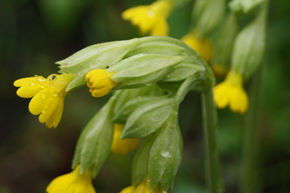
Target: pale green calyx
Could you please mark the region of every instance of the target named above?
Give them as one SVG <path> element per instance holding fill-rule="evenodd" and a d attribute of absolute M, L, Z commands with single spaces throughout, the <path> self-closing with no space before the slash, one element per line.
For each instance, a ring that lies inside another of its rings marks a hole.
<path fill-rule="evenodd" d="M 234 46 L 232 59 L 231 63 L 232 71 L 241 74 L 247 80 L 257 68 L 261 62 L 263 57 L 265 46 L 265 33 L 266 5 L 260 11 L 257 17 L 242 30 L 238 35 L 235 41 Z"/>
<path fill-rule="evenodd" d="M 68 85 L 67 90 L 70 90 L 74 88 L 85 84 L 85 75 L 90 71 L 94 69 L 107 69 L 107 71 L 114 74 L 111 78 L 118 85 L 115 89 L 135 87 L 143 86 L 147 84 L 158 83 L 164 83 L 179 82 L 190 76 L 196 76 L 196 79 L 201 79 L 203 84 L 200 86 L 205 88 L 214 84 L 214 77 L 208 66 L 200 57 L 196 52 L 179 40 L 168 37 L 147 37 L 128 40 L 111 42 L 90 46 L 81 50 L 69 57 L 56 63 L 60 65 L 60 73 L 70 73 L 75 75 L 75 79 Z M 196 88 L 200 90 L 204 88 Z"/>

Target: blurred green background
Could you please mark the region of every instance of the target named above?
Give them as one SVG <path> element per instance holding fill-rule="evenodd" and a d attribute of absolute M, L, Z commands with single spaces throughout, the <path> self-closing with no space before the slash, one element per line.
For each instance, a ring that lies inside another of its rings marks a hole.
<path fill-rule="evenodd" d="M 48 129 L 37 121 L 37 117 L 30 114 L 27 108 L 29 100 L 16 97 L 13 81 L 19 78 L 36 75 L 48 76 L 58 70 L 54 62 L 63 59 L 78 50 L 92 44 L 109 41 L 139 37 L 138 31 L 127 22 L 123 21 L 120 16 L 122 11 L 134 5 L 147 4 L 153 2 L 148 0 L 10 0 L 0 2 L 0 119 L 0 193 L 18 193 L 23 192 L 36 193 L 45 192 L 45 187 L 54 177 L 69 172 L 76 142 L 81 130 L 107 99 L 106 97 L 99 99 L 92 98 L 87 88 L 79 88 L 66 97 L 64 115 L 59 127 L 55 129 Z M 259 113 L 259 141 L 260 145 L 258 174 L 259 178 L 258 185 L 263 193 L 290 193 L 290 128 L 289 124 L 290 108 L 290 0 L 272 0 L 270 8 L 267 38 L 267 50 L 265 55 Z M 184 138 L 184 151 L 183 160 L 177 176 L 173 193 L 205 193 L 204 166 L 204 151 L 200 104 L 200 96 L 196 93 L 190 93 L 182 105 L 180 115 L 180 122 Z M 244 118 L 227 110 L 219 111 L 220 128 L 219 133 L 219 139 L 223 173 L 227 192 L 232 193 L 238 192 L 239 178 L 242 171 L 241 162 L 243 139 L 243 128 Z M 130 184 L 130 171 L 133 154 L 126 156 L 111 155 L 94 182 L 98 193 L 116 193 L 124 187 Z M 171 36 L 180 38 L 189 31 L 192 2 L 175 10 L 169 18 Z"/>

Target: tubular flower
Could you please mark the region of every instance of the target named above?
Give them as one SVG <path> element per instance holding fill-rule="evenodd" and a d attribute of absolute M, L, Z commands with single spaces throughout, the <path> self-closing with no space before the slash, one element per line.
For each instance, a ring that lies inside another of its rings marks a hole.
<path fill-rule="evenodd" d="M 134 25 L 138 26 L 143 34 L 149 33 L 154 36 L 164 36 L 168 35 L 168 25 L 166 20 L 169 15 L 172 6 L 169 0 L 159 0 L 148 6 L 139 6 L 135 7 L 125 10 L 122 14 L 123 19 L 131 21 L 133 25 Z"/>
<path fill-rule="evenodd" d="M 111 78 L 113 75 L 113 73 L 111 73 L 104 69 L 94 69 L 87 73 L 86 78 L 87 85 L 90 89 L 89 90 L 91 93 L 93 97 L 100 97 L 104 96 L 110 92 L 112 88 L 113 88 L 117 85 L 113 80 L 112 82 Z"/>
<path fill-rule="evenodd" d="M 53 180 L 48 186 L 46 190 L 49 193 L 96 193 L 92 184 L 92 175 L 91 173 L 87 171 L 81 174 L 80 171 L 80 166 L 77 167 L 71 172 L 67 174 L 58 177 Z"/>
<path fill-rule="evenodd" d="M 63 74 L 59 75 L 53 74 L 46 78 L 39 76 L 24 78 L 19 79 L 14 82 L 14 87 L 21 87 L 17 91 L 17 96 L 24 98 L 32 98 L 29 104 L 29 111 L 34 115 L 39 115 L 39 120 L 41 123 L 45 123 L 48 128 L 54 127 L 55 129 L 59 123 L 61 119 L 63 111 L 64 103 L 64 98 L 66 94 L 65 89 L 67 85 L 73 78 L 73 74 Z"/>
<path fill-rule="evenodd" d="M 124 129 L 124 125 L 122 124 L 115 124 L 114 127 L 114 132 L 113 141 L 111 149 L 112 152 L 116 154 L 123 154 L 123 155 L 128 153 L 132 151 L 135 151 L 139 144 L 139 139 L 135 138 L 129 139 L 122 139 L 120 138 L 123 130 Z"/>
<path fill-rule="evenodd" d="M 248 98 L 247 94 L 243 88 L 242 81 L 242 76 L 238 73 L 230 71 L 225 80 L 221 83 L 214 87 L 214 99 L 216 104 L 218 108 L 224 108 L 228 105 L 229 105 L 232 111 L 235 112 L 243 113 L 247 110 L 248 106 Z"/>
<path fill-rule="evenodd" d="M 166 193 L 166 191 L 165 191 L 159 186 L 154 187 L 150 192 L 149 185 L 149 181 L 147 181 L 149 180 L 145 181 L 137 186 L 138 187 L 130 186 L 125 188 L 119 193 Z"/>
<path fill-rule="evenodd" d="M 212 43 L 211 43 L 210 39 L 206 38 L 199 38 L 197 33 L 196 30 L 193 30 L 193 31 L 183 37 L 181 40 L 193 48 L 194 50 L 200 54 L 200 56 L 208 62 L 211 61 L 213 53 Z"/>

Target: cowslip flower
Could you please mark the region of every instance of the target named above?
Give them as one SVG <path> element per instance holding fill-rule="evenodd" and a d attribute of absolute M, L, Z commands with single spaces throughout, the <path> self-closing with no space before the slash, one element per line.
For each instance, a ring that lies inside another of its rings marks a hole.
<path fill-rule="evenodd" d="M 208 62 L 210 62 L 212 58 L 213 52 L 212 44 L 210 40 L 211 39 L 205 38 L 199 38 L 196 30 L 193 30 L 193 31 L 184 36 L 181 40 L 187 44 L 187 45 L 191 46 L 194 50 L 200 54 L 200 56 Z"/>
<path fill-rule="evenodd" d="M 227 76 L 225 80 L 221 83 L 214 87 L 214 99 L 216 104 L 218 108 L 224 108 L 229 105 L 232 111 L 235 112 L 243 113 L 247 110 L 248 106 L 248 97 L 243 87 L 243 82 L 242 77 L 239 73 L 230 71 Z"/>
<path fill-rule="evenodd" d="M 39 76 L 24 78 L 19 79 L 14 82 L 14 87 L 21 87 L 17 91 L 17 96 L 24 98 L 32 98 L 30 102 L 28 107 L 31 114 L 35 115 L 39 115 L 39 120 L 41 123 L 45 123 L 48 128 L 54 127 L 55 129 L 59 123 L 61 119 L 63 111 L 64 103 L 64 98 L 66 94 L 65 89 L 68 83 L 75 77 L 71 74 L 62 74 L 60 75 L 56 74 L 52 74 L 46 78 Z"/>
<path fill-rule="evenodd" d="M 169 0 L 158 0 L 150 5 L 144 6 L 139 6 L 135 7 L 125 10 L 122 14 L 123 19 L 131 21 L 133 25 L 139 26 L 141 33 L 145 34 L 149 33 L 154 36 L 164 36 L 168 35 L 168 30 L 169 32 L 167 21 L 166 21 L 169 14 L 172 6 Z"/>
<path fill-rule="evenodd" d="M 90 89 L 89 90 L 91 93 L 93 97 L 101 97 L 107 95 L 111 90 L 113 88 L 117 85 L 111 78 L 113 75 L 113 73 L 111 73 L 104 69 L 95 69 L 93 70 L 92 70 L 86 74 L 86 79 L 87 85 Z"/>
<path fill-rule="evenodd" d="M 73 171 L 67 174 L 58 177 L 53 180 L 48 186 L 46 190 L 49 193 L 96 193 L 96 192 L 92 184 L 92 176 L 91 172 L 87 171 L 82 173 L 80 173 L 80 166 L 77 166 Z"/>
<path fill-rule="evenodd" d="M 114 133 L 113 140 L 111 148 L 111 151 L 116 154 L 122 154 L 124 155 L 130 152 L 135 151 L 139 144 L 139 139 L 135 138 L 127 139 L 122 139 L 120 138 L 123 130 L 124 129 L 124 125 L 122 124 L 115 124 L 114 127 Z"/>
<path fill-rule="evenodd" d="M 132 186 L 127 187 L 123 189 L 120 193 L 166 193 L 166 191 L 165 191 L 159 186 L 154 187 L 150 192 L 149 185 L 149 181 L 147 180 L 143 182 L 136 187 Z"/>

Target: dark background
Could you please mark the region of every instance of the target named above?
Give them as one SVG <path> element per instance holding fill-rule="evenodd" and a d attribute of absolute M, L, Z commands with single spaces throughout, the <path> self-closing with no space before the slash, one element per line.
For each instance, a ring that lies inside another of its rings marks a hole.
<path fill-rule="evenodd" d="M 135 5 L 148 4 L 153 1 L 119 0 L 11 0 L 0 2 L 0 193 L 16 193 L 25 192 L 34 193 L 45 192 L 45 187 L 55 177 L 70 171 L 71 162 L 76 142 L 81 130 L 108 98 L 93 99 L 86 87 L 77 89 L 66 97 L 64 115 L 60 125 L 55 129 L 48 129 L 37 121 L 37 117 L 30 114 L 27 108 L 29 100 L 16 97 L 13 81 L 19 78 L 36 75 L 46 76 L 59 70 L 54 62 L 63 59 L 78 50 L 92 44 L 115 40 L 128 39 L 139 36 L 138 31 L 127 22 L 123 21 L 120 16 L 122 11 Z M 290 85 L 290 0 L 272 0 L 270 8 L 267 36 L 267 48 L 265 56 L 262 80 L 262 92 L 260 96 L 259 133 L 260 152 L 259 157 L 259 181 L 257 186 L 261 187 L 261 192 L 270 193 L 290 193 Z M 173 193 L 200 193 L 205 192 L 204 172 L 204 148 L 202 135 L 200 101 L 199 93 L 190 93 L 182 105 L 180 115 L 180 124 L 183 131 L 184 141 L 184 151 L 183 160 L 176 179 L 176 184 Z M 243 127 L 244 117 L 226 110 L 219 111 L 220 128 L 219 139 L 224 179 L 226 186 L 226 192 L 238 192 L 239 179 L 241 171 L 242 141 L 248 139 L 243 139 Z M 111 155 L 94 182 L 97 193 L 115 193 L 130 184 L 130 170 L 133 154 L 126 156 Z M 189 31 L 192 4 L 190 3 L 175 10 L 169 18 L 171 36 L 180 38 Z"/>

